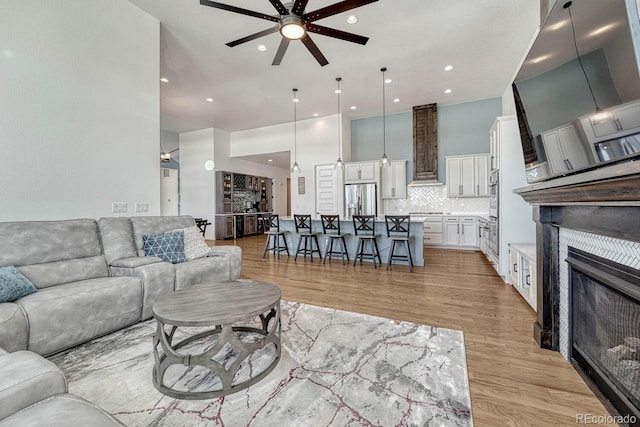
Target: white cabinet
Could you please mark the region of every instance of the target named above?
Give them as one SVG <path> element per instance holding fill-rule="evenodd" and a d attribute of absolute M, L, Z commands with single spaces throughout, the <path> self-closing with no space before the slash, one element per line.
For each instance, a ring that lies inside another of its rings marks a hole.
<path fill-rule="evenodd" d="M 406 176 L 406 160 L 390 162 L 390 167 L 382 167 L 381 171 L 382 199 L 402 199 L 406 198 L 407 189 Z"/>
<path fill-rule="evenodd" d="M 424 220 L 423 231 L 423 242 L 425 246 L 435 245 L 438 246 L 443 244 L 443 224 L 441 216 L 429 216 Z"/>
<path fill-rule="evenodd" d="M 444 230 L 443 235 L 443 245 L 448 246 L 459 246 L 459 236 L 460 226 L 458 217 L 446 217 L 443 222 L 443 226 Z"/>
<path fill-rule="evenodd" d="M 624 136 L 640 131 L 640 101 L 633 101 L 591 115 L 579 118 L 588 141 L 593 143 Z"/>
<path fill-rule="evenodd" d="M 476 196 L 481 197 L 489 197 L 489 175 L 490 169 L 489 167 L 490 159 L 488 155 L 474 156 L 474 175 L 476 190 Z"/>
<path fill-rule="evenodd" d="M 460 228 L 459 245 L 466 247 L 479 247 L 478 230 L 478 225 L 476 217 L 460 217 Z"/>
<path fill-rule="evenodd" d="M 490 171 L 492 172 L 499 169 L 500 163 L 500 152 L 499 148 L 500 132 L 500 122 L 496 121 L 491 128 L 489 133 L 490 143 L 490 154 L 489 161 Z"/>
<path fill-rule="evenodd" d="M 489 156 L 485 154 L 481 155 L 459 156 L 446 156 L 446 163 L 447 189 L 449 197 L 488 197 Z"/>
<path fill-rule="evenodd" d="M 516 244 L 509 244 L 509 258 L 510 262 L 509 279 L 515 290 L 518 291 L 528 304 L 535 310 L 537 310 L 537 292 L 536 269 L 536 249 L 535 245 L 525 244 L 520 245 Z"/>
<path fill-rule="evenodd" d="M 379 169 L 377 161 L 372 161 L 368 162 L 345 163 L 345 183 L 347 184 L 351 183 L 372 182 L 376 182 L 378 177 L 378 171 Z"/>
<path fill-rule="evenodd" d="M 550 130 L 541 134 L 549 165 L 553 174 L 557 174 L 573 170 L 582 168 L 589 165 L 590 153 L 580 137 L 577 130 L 573 124 L 568 124 L 563 126 Z"/>
<path fill-rule="evenodd" d="M 479 249 L 479 237 L 477 217 L 473 216 L 428 216 L 424 222 L 424 245 L 429 246 L 452 247 L 463 249 Z"/>

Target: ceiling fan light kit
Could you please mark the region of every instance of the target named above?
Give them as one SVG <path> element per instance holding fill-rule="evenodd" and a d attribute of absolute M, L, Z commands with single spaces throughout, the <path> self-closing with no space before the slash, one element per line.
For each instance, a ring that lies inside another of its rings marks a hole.
<path fill-rule="evenodd" d="M 305 11 L 309 0 L 296 0 L 286 6 L 279 0 L 267 0 L 276 10 L 279 15 L 275 16 L 208 0 L 200 0 L 201 5 L 224 10 L 273 22 L 278 24 L 269 28 L 228 43 L 228 47 L 233 47 L 279 31 L 282 37 L 280 45 L 272 64 L 279 66 L 291 40 L 300 40 L 314 57 L 321 66 L 327 65 L 328 61 L 309 35 L 310 32 L 363 45 L 367 44 L 368 38 L 363 36 L 315 24 L 313 22 L 372 3 L 379 0 L 344 0 L 338 3 L 307 13 Z"/>

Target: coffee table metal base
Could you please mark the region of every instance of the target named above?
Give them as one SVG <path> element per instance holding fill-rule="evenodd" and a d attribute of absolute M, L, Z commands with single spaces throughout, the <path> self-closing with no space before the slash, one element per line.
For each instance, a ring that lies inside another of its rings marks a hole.
<path fill-rule="evenodd" d="M 154 386 L 162 393 L 175 398 L 188 400 L 211 399 L 227 395 L 245 389 L 261 380 L 275 368 L 280 358 L 281 351 L 280 336 L 281 332 L 280 313 L 280 299 L 275 304 L 267 309 L 264 314 L 259 315 L 262 324 L 262 328 L 247 326 L 220 325 L 211 330 L 204 331 L 174 343 L 173 338 L 178 327 L 172 325 L 168 334 L 163 322 L 157 319 L 157 331 L 153 338 L 153 351 L 155 362 L 152 378 Z M 164 383 L 165 372 L 171 365 L 200 366 L 210 370 L 219 378 L 223 388 L 209 391 L 193 391 L 177 390 Z M 264 348 L 271 343 L 275 346 L 275 358 L 263 371 L 256 374 L 243 381 L 233 382 L 243 362 L 259 350 Z M 208 336 L 219 334 L 217 342 L 208 350 L 199 354 L 181 354 L 178 350 L 195 341 Z M 228 344 L 232 351 L 239 352 L 232 364 L 228 368 L 212 359 Z M 237 333 L 253 333 L 261 336 L 254 342 L 246 342 L 239 339 Z"/>

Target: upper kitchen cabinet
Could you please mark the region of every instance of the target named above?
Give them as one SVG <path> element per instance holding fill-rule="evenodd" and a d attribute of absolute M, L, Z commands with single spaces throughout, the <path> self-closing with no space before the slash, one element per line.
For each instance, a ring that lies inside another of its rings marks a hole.
<path fill-rule="evenodd" d="M 574 124 L 568 124 L 548 131 L 541 134 L 542 139 L 545 149 L 550 169 L 553 174 L 558 174 L 576 169 L 581 169 L 591 163 L 589 159 L 593 156 L 589 153 L 589 148 L 583 143 Z"/>
<path fill-rule="evenodd" d="M 406 167 L 407 162 L 404 160 L 399 161 L 390 161 L 390 167 L 381 167 L 382 193 L 382 199 L 405 199 L 407 194 Z"/>
<path fill-rule="evenodd" d="M 369 183 L 378 181 L 378 174 L 379 169 L 377 161 L 371 161 L 367 162 L 363 162 L 345 163 L 345 184 L 356 183 Z"/>
<path fill-rule="evenodd" d="M 455 156 L 446 156 L 446 163 L 447 189 L 449 197 L 488 197 L 489 155 L 483 154 L 481 155 Z"/>

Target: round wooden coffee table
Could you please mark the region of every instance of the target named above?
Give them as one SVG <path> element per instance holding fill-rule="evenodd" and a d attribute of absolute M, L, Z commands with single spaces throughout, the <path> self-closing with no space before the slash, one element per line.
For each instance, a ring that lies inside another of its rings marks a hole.
<path fill-rule="evenodd" d="M 155 362 L 153 373 L 153 385 L 161 392 L 169 396 L 181 399 L 210 399 L 230 394 L 244 389 L 258 382 L 272 371 L 279 361 L 281 352 L 280 337 L 280 310 L 281 290 L 273 284 L 251 280 L 239 280 L 198 284 L 164 296 L 154 304 L 153 311 L 157 324 L 157 331 L 153 338 L 153 350 Z M 165 383 L 165 372 L 173 365 L 184 365 L 183 371 L 195 366 L 207 369 L 219 378 L 221 387 L 212 390 L 200 391 L 178 390 Z M 263 370 L 256 372 L 252 365 L 246 378 L 236 377 L 245 360 L 272 344 L 273 359 Z M 218 335 L 214 345 L 206 345 L 202 352 L 191 354 L 192 349 L 180 351 L 183 347 L 212 335 Z M 189 331 L 189 328 L 200 327 L 198 332 L 174 343 L 174 335 L 179 326 L 181 331 Z M 222 353 L 229 355 L 218 361 L 213 360 Z M 255 327 L 258 317 L 261 327 Z"/>

